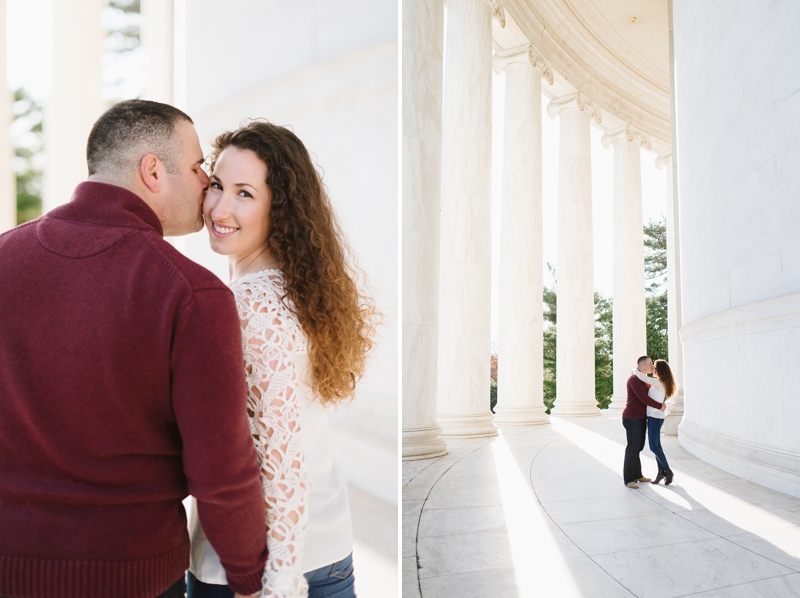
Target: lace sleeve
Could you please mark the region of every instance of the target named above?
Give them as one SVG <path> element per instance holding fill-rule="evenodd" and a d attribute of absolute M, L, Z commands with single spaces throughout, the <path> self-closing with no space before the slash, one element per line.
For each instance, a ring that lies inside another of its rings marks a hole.
<path fill-rule="evenodd" d="M 243 342 L 248 381 L 248 412 L 261 470 L 261 478 L 267 514 L 267 539 L 268 557 L 264 572 L 262 597 L 291 598 L 307 596 L 308 588 L 301 569 L 303 543 L 308 520 L 307 503 L 309 488 L 309 472 L 303 448 L 297 386 L 297 374 L 292 355 L 296 340 L 290 315 L 274 294 L 247 287 L 237 294 L 243 328 Z"/>

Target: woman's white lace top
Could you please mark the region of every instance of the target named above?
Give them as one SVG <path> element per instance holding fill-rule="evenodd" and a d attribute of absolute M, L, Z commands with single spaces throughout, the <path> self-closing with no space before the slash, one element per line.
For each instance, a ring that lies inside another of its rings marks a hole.
<path fill-rule="evenodd" d="M 652 399 L 663 404 L 666 393 L 663 383 L 656 376 L 650 377 L 643 373 L 638 368 L 634 368 L 632 373 L 645 383 L 651 385 L 647 395 Z M 668 410 L 663 411 L 647 406 L 647 416 L 660 419 L 664 419 L 669 412 Z M 674 399 L 668 399 L 666 402 L 667 406 L 674 404 Z"/>
<path fill-rule="evenodd" d="M 248 390 L 248 416 L 259 462 L 267 516 L 267 540 L 268 556 L 263 581 L 263 597 L 290 598 L 307 595 L 308 589 L 303 573 L 341 560 L 352 551 L 352 535 L 345 482 L 331 449 L 326 411 L 314 396 L 306 382 L 309 371 L 307 342 L 298 320 L 283 294 L 283 278 L 279 270 L 263 270 L 243 277 L 231 284 L 235 296 L 243 333 L 242 339 Z M 194 516 L 192 530 L 192 572 L 206 583 L 225 583 L 224 572 Z"/>

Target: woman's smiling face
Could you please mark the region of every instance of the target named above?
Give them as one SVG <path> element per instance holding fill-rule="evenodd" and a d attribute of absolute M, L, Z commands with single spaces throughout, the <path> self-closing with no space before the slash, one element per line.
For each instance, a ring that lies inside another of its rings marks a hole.
<path fill-rule="evenodd" d="M 217 160 L 203 204 L 203 212 L 212 250 L 219 254 L 244 258 L 268 250 L 268 234 L 270 227 L 271 192 L 266 182 L 267 166 L 254 152 L 230 146 L 222 151 Z"/>

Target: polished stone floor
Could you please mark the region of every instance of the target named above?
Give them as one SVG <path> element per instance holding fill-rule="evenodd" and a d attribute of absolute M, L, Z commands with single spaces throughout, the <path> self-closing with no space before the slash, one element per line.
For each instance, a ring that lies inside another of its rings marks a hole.
<path fill-rule="evenodd" d="M 446 457 L 403 463 L 402 585 L 404 597 L 439 598 L 588 597 L 592 598 L 701 596 L 707 598 L 800 597 L 800 500 L 750 483 L 700 461 L 682 449 L 674 437 L 663 437 L 662 444 L 676 478 L 672 486 L 642 484 L 638 491 L 624 487 L 621 476 L 625 436 L 619 417 L 608 414 L 591 418 L 552 418 L 549 426 L 501 426 L 499 437 L 450 441 Z M 657 465 L 647 448 L 642 454 L 644 474 L 654 477 Z"/>

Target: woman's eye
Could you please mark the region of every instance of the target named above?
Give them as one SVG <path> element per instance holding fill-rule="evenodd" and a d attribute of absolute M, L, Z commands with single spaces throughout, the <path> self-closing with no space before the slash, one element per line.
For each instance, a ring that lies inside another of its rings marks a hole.
<path fill-rule="evenodd" d="M 222 188 L 220 184 L 216 182 L 211 182 L 210 185 L 210 187 L 216 189 L 220 189 Z"/>
<path fill-rule="evenodd" d="M 250 198 L 253 196 L 248 192 L 243 190 L 240 193 L 242 196 Z"/>

